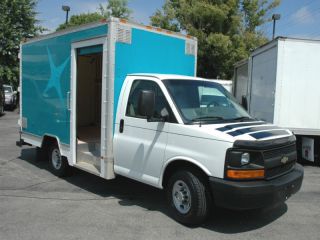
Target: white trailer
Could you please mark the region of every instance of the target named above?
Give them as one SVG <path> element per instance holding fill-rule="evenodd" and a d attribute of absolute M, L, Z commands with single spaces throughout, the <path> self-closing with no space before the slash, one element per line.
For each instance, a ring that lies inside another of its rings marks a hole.
<path fill-rule="evenodd" d="M 320 83 L 319 71 L 320 63 L 320 41 L 280 37 L 254 50 L 248 60 L 235 65 L 234 87 L 234 94 L 240 103 L 242 97 L 246 99 L 250 114 L 254 117 L 277 125 L 283 127 L 288 128 L 294 132 L 297 138 L 297 148 L 299 156 L 303 159 L 311 161 L 319 164 L 320 146 L 320 93 L 319 95 Z M 240 68 L 242 74 L 237 74 Z M 242 71 L 247 68 L 247 72 Z"/>

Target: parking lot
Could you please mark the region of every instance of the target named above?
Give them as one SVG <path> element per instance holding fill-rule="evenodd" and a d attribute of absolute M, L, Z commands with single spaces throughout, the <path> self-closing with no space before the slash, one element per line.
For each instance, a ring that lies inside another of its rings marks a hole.
<path fill-rule="evenodd" d="M 202 227 L 188 228 L 174 221 L 168 216 L 164 195 L 161 191 L 127 179 L 121 178 L 112 181 L 108 181 L 78 170 L 74 170 L 73 175 L 63 179 L 58 178 L 51 174 L 46 162 L 36 161 L 35 148 L 26 146 L 21 149 L 15 146 L 15 142 L 18 138 L 18 112 L 8 112 L 0 118 L 0 239 L 145 239 L 291 239 L 320 239 L 320 167 L 305 165 L 305 176 L 302 189 L 284 204 L 270 208 L 260 210 L 240 212 L 219 209 L 212 212 L 212 217 Z"/>

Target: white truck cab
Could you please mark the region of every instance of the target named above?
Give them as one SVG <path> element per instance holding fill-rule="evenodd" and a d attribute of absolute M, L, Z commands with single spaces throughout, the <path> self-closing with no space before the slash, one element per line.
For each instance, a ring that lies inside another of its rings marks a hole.
<path fill-rule="evenodd" d="M 160 188 L 165 188 L 172 212 L 176 219 L 186 224 L 201 222 L 207 214 L 211 202 L 223 207 L 238 209 L 248 209 L 259 208 L 285 200 L 300 189 L 303 176 L 303 168 L 296 163 L 295 137 L 289 130 L 279 128 L 273 125 L 252 119 L 246 112 L 221 85 L 205 79 L 173 75 L 145 74 L 136 74 L 127 76 L 122 89 L 116 115 L 116 122 L 114 132 L 114 173 Z"/>

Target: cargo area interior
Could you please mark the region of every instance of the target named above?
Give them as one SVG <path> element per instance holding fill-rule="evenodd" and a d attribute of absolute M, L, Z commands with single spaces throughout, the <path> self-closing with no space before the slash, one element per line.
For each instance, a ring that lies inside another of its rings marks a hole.
<path fill-rule="evenodd" d="M 101 102 L 102 80 L 102 52 L 83 54 L 78 50 L 77 59 L 77 95 L 76 99 L 77 103 L 76 120 L 77 124 L 76 128 L 77 142 L 77 163 L 86 164 L 91 166 L 86 166 L 86 168 L 91 167 L 95 167 L 98 171 L 100 168 L 100 153 L 101 131 Z"/>

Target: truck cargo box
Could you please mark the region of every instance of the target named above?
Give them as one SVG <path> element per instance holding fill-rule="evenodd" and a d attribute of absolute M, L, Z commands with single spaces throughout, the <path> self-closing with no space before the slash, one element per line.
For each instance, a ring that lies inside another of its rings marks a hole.
<path fill-rule="evenodd" d="M 112 18 L 103 21 L 52 33 L 22 43 L 20 53 L 21 59 L 21 112 L 20 120 L 23 139 L 36 146 L 40 147 L 43 143 L 43 139 L 53 137 L 57 140 L 63 155 L 68 157 L 70 166 L 77 165 L 77 157 L 82 156 L 78 150 L 90 148 L 91 157 L 95 157 L 100 174 L 106 177 L 104 169 L 106 162 L 112 162 L 112 143 L 116 112 L 121 89 L 126 76 L 133 73 L 154 73 L 179 74 L 194 76 L 196 72 L 197 40 L 192 37 L 148 26 L 139 25 L 120 19 Z M 97 156 L 102 158 L 101 163 Z M 111 163 L 109 169 L 113 168 Z"/>
<path fill-rule="evenodd" d="M 279 37 L 274 40 L 259 48 L 253 51 L 248 60 L 236 65 L 234 79 L 234 94 L 240 103 L 242 97 L 246 99 L 249 111 L 252 116 L 291 130 L 298 136 L 320 136 L 320 96 L 319 92 L 320 84 L 319 72 L 320 52 L 320 40 L 314 40 L 298 39 L 292 38 Z M 303 139 L 298 139 L 298 143 L 303 141 Z M 308 149 L 314 149 L 312 144 Z M 309 143 L 311 141 L 305 140 Z"/>

